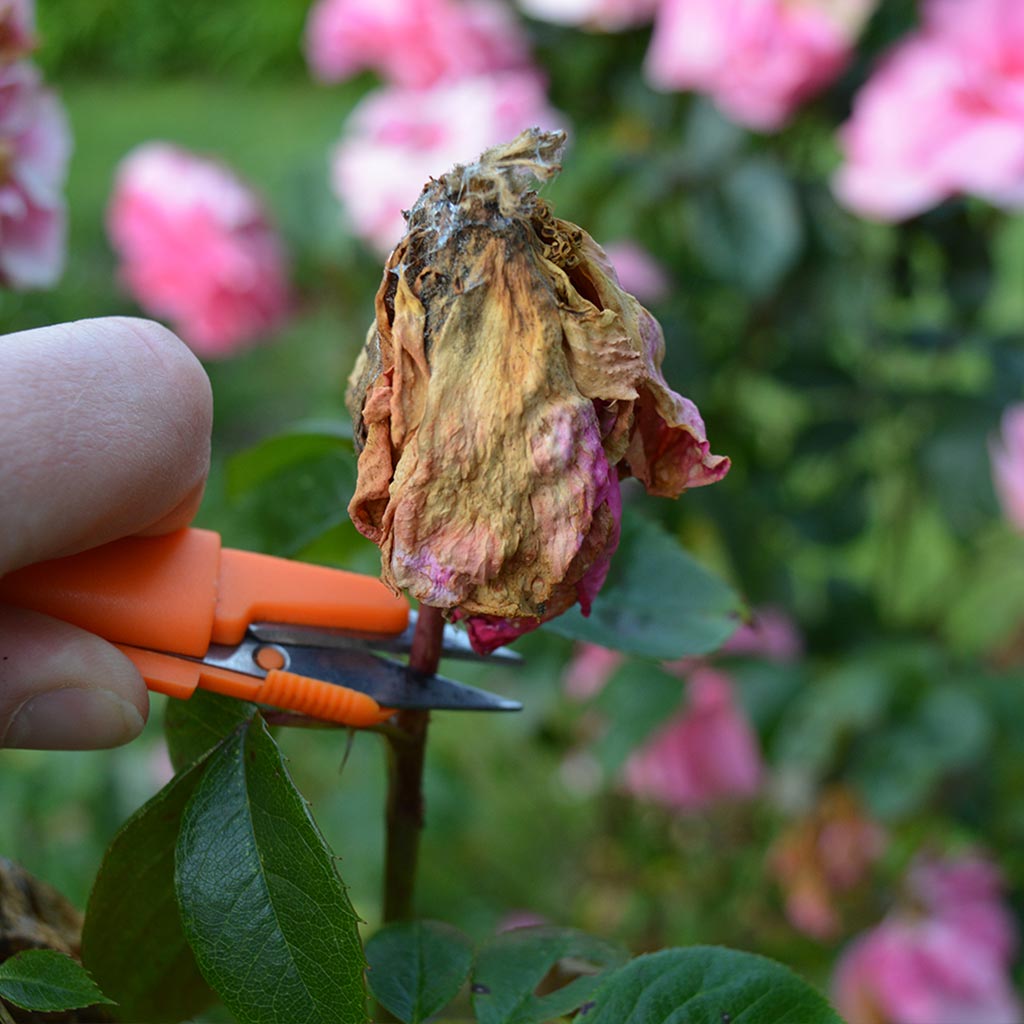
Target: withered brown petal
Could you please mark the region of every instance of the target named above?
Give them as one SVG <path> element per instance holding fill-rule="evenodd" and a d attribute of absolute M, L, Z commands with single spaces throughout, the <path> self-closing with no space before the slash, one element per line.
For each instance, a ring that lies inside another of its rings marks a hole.
<path fill-rule="evenodd" d="M 529 185 L 557 172 L 562 136 L 533 130 L 428 184 L 410 214 L 408 233 L 390 256 L 376 300 L 376 318 L 347 392 L 360 452 L 358 484 L 349 509 L 356 527 L 381 546 L 383 579 L 393 588 L 467 618 L 514 619 L 528 627 L 596 594 L 618 540 L 618 476 L 635 474 L 655 493 L 671 493 L 724 476 L 729 461 L 710 455 L 697 408 L 670 390 L 659 371 L 665 347 L 658 324 L 634 298 L 621 290 L 602 250 L 581 228 L 555 218 Z"/>

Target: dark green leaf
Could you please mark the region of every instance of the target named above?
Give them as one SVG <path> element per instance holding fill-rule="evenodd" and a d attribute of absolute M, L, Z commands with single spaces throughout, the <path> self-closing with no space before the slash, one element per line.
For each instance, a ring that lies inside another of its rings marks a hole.
<path fill-rule="evenodd" d="M 287 432 L 273 436 L 234 456 L 228 467 L 228 485 L 230 496 L 237 498 L 250 490 L 263 484 L 290 467 L 313 460 L 340 449 L 352 451 L 352 427 L 348 421 L 313 421 L 297 424 Z"/>
<path fill-rule="evenodd" d="M 127 1020 L 177 1021 L 193 1015 L 214 999 L 197 966 L 182 929 L 174 887 L 174 850 L 184 809 L 199 783 L 205 765 L 196 764 L 177 776 L 128 820 L 108 847 L 90 895 L 82 938 L 83 961 L 104 990 L 117 1000 Z"/>
<path fill-rule="evenodd" d="M 370 966 L 368 977 L 372 995 L 394 1015 L 406 1024 L 419 1024 L 442 1010 L 459 992 L 466 980 L 473 962 L 473 947 L 468 937 L 450 925 L 433 921 L 416 921 L 388 926 L 375 934 L 366 947 L 366 956 Z"/>
<path fill-rule="evenodd" d="M 630 659 L 616 672 L 595 701 L 595 706 L 601 710 L 608 723 L 607 730 L 594 749 L 608 777 L 616 775 L 630 754 L 640 745 L 684 703 L 685 685 L 683 680 L 666 672 L 654 663 Z"/>
<path fill-rule="evenodd" d="M 234 503 L 233 514 L 237 519 L 236 537 L 246 546 L 278 555 L 293 556 L 326 531 L 348 521 L 347 506 L 354 490 L 356 461 L 350 440 L 342 436 L 342 427 L 311 433 L 293 432 L 270 439 L 233 459 L 228 468 L 228 491 Z"/>
<path fill-rule="evenodd" d="M 472 1000 L 479 1024 L 531 1024 L 548 1021 L 575 1010 L 591 996 L 607 971 L 624 963 L 629 956 L 621 947 L 575 930 L 543 926 L 517 929 L 500 934 L 480 948 L 472 977 Z M 563 961 L 567 972 L 579 976 L 546 995 L 538 996 L 534 992 L 556 965 Z"/>
<path fill-rule="evenodd" d="M 621 540 L 605 584 L 592 607 L 590 616 L 584 619 L 577 606 L 547 624 L 547 628 L 563 636 L 661 660 L 708 653 L 721 645 L 736 630 L 743 605 L 728 585 L 694 560 L 681 546 L 658 525 L 628 510 L 623 517 Z"/>
<path fill-rule="evenodd" d="M 206 772 L 185 812 L 176 852 L 176 885 L 184 928 L 203 974 L 241 1024 L 279 1024 L 284 1021 L 301 1021 L 305 1024 L 361 1024 L 367 1019 L 363 956 L 354 912 L 330 851 L 287 772 L 280 753 L 260 717 L 231 735 L 211 756 Z"/>
<path fill-rule="evenodd" d="M 843 1024 L 840 1018 L 821 995 L 790 970 L 763 957 L 722 948 L 696 947 L 681 949 L 671 949 L 638 958 L 606 978 L 593 998 L 593 1003 L 577 1018 L 586 1024 Z"/>
<path fill-rule="evenodd" d="M 168 699 L 164 719 L 164 732 L 171 760 L 176 771 L 180 772 L 213 748 L 244 721 L 252 717 L 256 710 L 255 705 L 199 689 L 187 700 Z"/>
<path fill-rule="evenodd" d="M 676 164 L 674 169 L 677 174 L 680 170 L 688 176 L 701 177 L 719 172 L 725 163 L 736 156 L 748 134 L 733 122 L 724 117 L 708 99 L 700 96 L 694 96 L 687 118 L 681 147 L 670 150 L 669 154 Z M 661 168 L 662 180 L 669 175 L 669 169 Z"/>
<path fill-rule="evenodd" d="M 693 246 L 707 265 L 724 279 L 737 284 L 753 295 L 762 296 L 772 291 L 798 258 L 803 240 L 802 223 L 792 184 L 783 169 L 772 160 L 757 158 L 745 161 L 721 177 L 715 188 L 697 194 L 694 201 Z"/>
<path fill-rule="evenodd" d="M 69 956 L 53 950 L 35 949 L 21 952 L 0 964 L 0 998 L 28 1010 L 47 1012 L 61 1011 L 104 1003 L 113 1003 L 101 991 L 85 969 Z"/>

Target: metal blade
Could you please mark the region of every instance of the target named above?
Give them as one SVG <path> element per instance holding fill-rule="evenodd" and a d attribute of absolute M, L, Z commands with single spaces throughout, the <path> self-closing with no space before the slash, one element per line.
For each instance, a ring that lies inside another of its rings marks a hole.
<path fill-rule="evenodd" d="M 404 665 L 357 648 L 341 650 L 287 643 L 268 643 L 251 637 L 236 646 L 212 645 L 202 661 L 207 664 L 259 677 L 267 675 L 256 660 L 259 652 L 268 647 L 280 653 L 284 659 L 283 670 L 357 690 L 372 696 L 382 707 L 448 710 L 521 711 L 522 703 L 436 675 L 426 675 L 409 669 Z"/>
<path fill-rule="evenodd" d="M 411 609 L 409 626 L 401 634 L 379 634 L 357 633 L 327 628 L 273 623 L 252 623 L 249 628 L 250 634 L 266 642 L 285 644 L 294 644 L 331 649 L 386 651 L 392 653 L 406 654 L 410 653 L 417 612 Z M 480 655 L 471 648 L 467 632 L 447 623 L 443 633 L 443 657 L 462 660 L 495 661 L 518 665 L 524 660 L 519 653 L 506 647 L 500 647 L 488 655 Z"/>

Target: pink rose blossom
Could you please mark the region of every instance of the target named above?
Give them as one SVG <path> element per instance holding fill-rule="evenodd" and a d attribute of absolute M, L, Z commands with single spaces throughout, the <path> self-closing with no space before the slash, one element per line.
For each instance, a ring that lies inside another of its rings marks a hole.
<path fill-rule="evenodd" d="M 855 99 L 852 117 L 840 132 L 845 161 L 833 184 L 842 202 L 862 215 L 883 220 L 897 220 L 913 216 L 954 195 L 971 193 L 1003 207 L 1024 206 L 1024 6 L 1016 0 L 927 0 L 923 28 L 903 41 L 885 58 Z"/>
<path fill-rule="evenodd" d="M 757 740 L 745 716 L 734 700 L 731 680 L 724 673 L 708 668 L 699 668 L 689 677 L 687 709 L 667 724 L 629 758 L 624 771 L 625 787 L 636 797 L 657 802 L 679 811 L 696 810 L 722 798 L 752 796 L 760 786 L 763 768 Z"/>
<path fill-rule="evenodd" d="M 799 659 L 803 652 L 803 641 L 800 633 L 792 619 L 782 609 L 767 607 L 756 611 L 751 621 L 741 627 L 726 642 L 719 651 L 723 654 L 738 655 L 760 658 L 776 662 L 791 662 Z"/>
<path fill-rule="evenodd" d="M 1001 437 L 989 447 L 994 486 L 1002 508 L 1003 514 L 1009 523 L 1019 530 L 1024 530 L 1024 403 L 1007 408 L 1003 415 Z"/>
<path fill-rule="evenodd" d="M 225 166 L 166 143 L 152 142 L 137 148 L 120 163 L 108 215 L 108 235 L 121 260 L 120 277 L 140 305 L 152 315 L 168 318 L 184 339 L 203 357 L 228 356 L 246 343 L 280 325 L 288 307 L 287 267 L 283 247 L 256 195 Z"/>
<path fill-rule="evenodd" d="M 519 0 L 519 6 L 527 16 L 557 24 L 578 26 L 606 31 L 616 31 L 649 22 L 653 17 L 660 0 Z"/>
<path fill-rule="evenodd" d="M 352 111 L 333 159 L 333 184 L 356 234 L 384 256 L 406 232 L 402 211 L 412 207 L 423 188 L 423 184 L 437 169 L 471 161 L 482 151 L 533 126 L 558 127 L 564 119 L 547 105 L 543 80 L 534 72 L 506 72 L 466 79 L 425 90 L 389 88 L 371 93 Z"/>
<path fill-rule="evenodd" d="M 832 81 L 848 62 L 854 41 L 876 0 L 662 0 L 646 65 L 646 74 L 655 87 L 666 90 L 692 89 L 707 93 L 729 117 L 756 130 L 769 131 L 781 128 L 801 103 Z"/>
<path fill-rule="evenodd" d="M 0 66 L 0 282 L 13 288 L 37 288 L 51 286 L 62 272 L 66 239 L 66 212 L 62 193 L 71 149 L 71 137 L 64 112 L 55 96 L 43 88 L 39 71 L 27 61 Z"/>
<path fill-rule="evenodd" d="M 307 21 L 305 42 L 308 62 L 315 76 L 325 82 L 341 81 L 364 69 L 376 70 L 393 85 L 422 89 L 445 80 L 522 67 L 528 65 L 528 47 L 520 26 L 508 8 L 497 0 L 321 0 L 312 7 Z"/>
<path fill-rule="evenodd" d="M 624 660 L 624 655 L 599 645 L 588 643 L 583 643 L 578 645 L 575 655 L 567 668 L 563 678 L 566 693 L 572 700 L 585 701 L 598 695 Z"/>
<path fill-rule="evenodd" d="M 1000 901 L 1000 879 L 992 865 L 973 856 L 962 861 L 917 864 L 910 872 L 908 889 L 912 904 L 889 915 L 880 925 L 860 938 L 842 956 L 832 988 L 837 1008 L 851 1024 L 874 1024 L 881 1019 L 897 1024 L 1018 1024 L 1024 1017 L 1024 1009 L 1014 992 L 1007 975 L 1017 939 L 1012 917 Z"/>
<path fill-rule="evenodd" d="M 789 827 L 774 844 L 768 859 L 769 869 L 778 881 L 785 897 L 786 916 L 794 928 L 817 939 L 828 940 L 839 934 L 842 926 L 837 896 L 853 889 L 862 881 L 885 848 L 886 836 L 880 826 L 866 815 L 857 797 L 845 788 L 835 787 L 825 793 L 811 814 Z"/>
<path fill-rule="evenodd" d="M 0 62 L 6 63 L 24 57 L 36 47 L 34 0 L 0 0 Z"/>
<path fill-rule="evenodd" d="M 646 250 L 634 242 L 625 240 L 607 244 L 604 248 L 607 256 L 614 268 L 621 287 L 644 303 L 655 303 L 666 297 L 670 289 L 670 280 L 664 267 Z"/>
<path fill-rule="evenodd" d="M 908 889 L 913 899 L 956 929 L 961 936 L 975 948 L 986 951 L 995 960 L 1005 964 L 1010 964 L 1017 947 L 1017 935 L 1012 916 L 1001 901 L 1004 880 L 995 864 L 977 855 L 969 855 L 953 860 L 920 860 L 912 868 L 908 877 Z"/>

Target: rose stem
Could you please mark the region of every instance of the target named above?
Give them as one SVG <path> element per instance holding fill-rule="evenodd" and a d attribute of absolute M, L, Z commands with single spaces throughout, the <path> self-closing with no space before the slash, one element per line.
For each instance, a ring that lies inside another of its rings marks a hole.
<path fill-rule="evenodd" d="M 398 736 L 388 735 L 388 791 L 386 815 L 386 843 L 384 877 L 383 923 L 412 919 L 419 841 L 424 819 L 424 804 L 422 783 L 429 710 L 405 709 L 396 714 L 395 721 L 400 731 Z M 440 660 L 444 621 L 440 609 L 421 604 L 410 654 L 409 667 L 433 675 Z"/>

